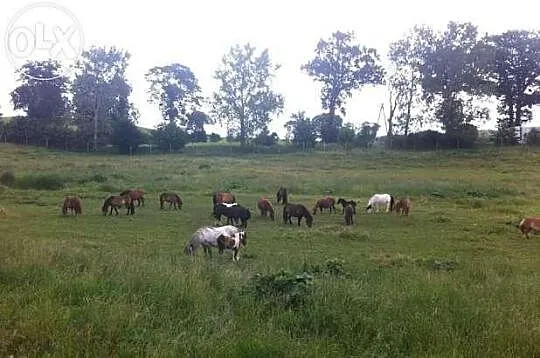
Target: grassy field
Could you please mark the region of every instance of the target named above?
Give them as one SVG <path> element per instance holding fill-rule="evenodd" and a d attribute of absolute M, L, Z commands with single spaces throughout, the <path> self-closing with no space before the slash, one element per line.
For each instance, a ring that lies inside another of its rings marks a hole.
<path fill-rule="evenodd" d="M 0 173 L 11 169 L 16 181 L 9 187 L 0 187 L 0 204 L 8 215 L 0 217 L 0 357 L 16 356 L 296 357 L 540 357 L 540 235 L 526 240 L 515 227 L 523 215 L 540 214 L 540 152 L 521 148 L 500 151 L 407 153 L 398 152 L 326 153 L 221 157 L 179 155 L 117 156 L 73 154 L 0 144 Z M 211 193 L 217 189 L 234 191 L 239 202 L 252 210 L 247 247 L 240 252 L 240 262 L 232 262 L 230 253 L 205 258 L 201 250 L 193 259 L 183 254 L 183 247 L 197 228 L 211 224 Z M 279 205 L 275 222 L 257 216 L 255 201 L 262 195 L 272 198 L 280 184 L 290 188 L 290 201 L 311 207 L 324 193 L 360 201 L 354 227 L 345 227 L 342 213 L 315 215 L 313 228 L 283 225 Z M 147 193 L 145 207 L 137 208 L 134 216 L 104 217 L 99 210 L 105 195 L 130 187 L 143 187 Z M 382 214 L 366 214 L 361 207 L 375 191 L 411 196 L 414 205 L 410 217 Z M 75 193 L 83 197 L 83 216 L 61 217 L 59 207 L 65 195 Z M 182 211 L 159 210 L 158 194 L 166 189 L 179 192 L 185 201 Z"/>

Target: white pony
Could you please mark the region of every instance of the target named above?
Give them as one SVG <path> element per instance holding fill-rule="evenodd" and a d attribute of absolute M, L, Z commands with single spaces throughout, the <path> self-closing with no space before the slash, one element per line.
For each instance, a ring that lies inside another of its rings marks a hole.
<path fill-rule="evenodd" d="M 223 226 L 213 227 L 208 226 L 200 228 L 192 235 L 192 237 L 185 247 L 184 250 L 185 254 L 189 255 L 193 255 L 200 247 L 203 247 L 205 254 L 209 254 L 211 257 L 211 247 L 218 247 L 218 238 L 223 235 L 228 237 L 233 236 L 237 233 L 244 232 L 234 226 L 230 225 Z"/>
<path fill-rule="evenodd" d="M 367 212 L 378 212 L 384 205 L 386 213 L 393 210 L 395 201 L 393 196 L 389 194 L 374 194 L 369 200 L 366 209 Z"/>

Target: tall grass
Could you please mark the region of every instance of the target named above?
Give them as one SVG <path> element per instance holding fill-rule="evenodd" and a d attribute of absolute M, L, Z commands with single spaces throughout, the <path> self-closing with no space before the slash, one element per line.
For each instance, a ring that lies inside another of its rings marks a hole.
<path fill-rule="evenodd" d="M 540 260 L 540 238 L 523 239 L 515 226 L 521 216 L 540 212 L 540 189 L 534 179 L 540 171 L 527 164 L 540 159 L 540 152 L 515 149 L 499 152 L 390 153 L 386 152 L 326 153 L 221 157 L 190 155 L 123 157 L 100 155 L 65 155 L 40 149 L 0 146 L 0 168 L 9 168 L 32 184 L 25 187 L 15 184 L 0 191 L 0 204 L 8 214 L 0 217 L 0 356 L 131 356 L 310 357 L 326 356 L 427 357 L 534 357 L 540 355 Z M 248 227 L 248 245 L 242 249 L 240 262 L 233 262 L 230 253 L 190 257 L 183 254 L 183 247 L 197 227 L 213 224 L 210 193 L 217 189 L 234 191 L 240 203 L 253 210 Z M 316 214 L 312 228 L 284 225 L 280 219 L 281 205 L 276 205 L 276 222 L 259 216 L 254 206 L 259 195 L 273 198 L 280 184 L 290 188 L 291 200 L 310 207 L 326 192 L 360 202 L 354 226 L 345 226 L 341 214 Z M 104 194 L 130 187 L 143 187 L 147 193 L 145 207 L 138 207 L 134 216 L 104 217 L 100 210 Z M 414 203 L 410 217 L 365 213 L 360 206 L 375 191 L 410 195 Z M 59 205 L 66 193 L 78 193 L 83 199 L 83 216 L 61 216 Z M 159 210 L 158 194 L 164 189 L 177 191 L 184 199 L 183 210 Z M 43 176 L 63 185 L 43 191 Z"/>

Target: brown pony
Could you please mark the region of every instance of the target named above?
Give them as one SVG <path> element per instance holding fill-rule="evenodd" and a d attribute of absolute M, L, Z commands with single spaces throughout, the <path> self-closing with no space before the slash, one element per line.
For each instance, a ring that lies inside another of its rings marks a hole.
<path fill-rule="evenodd" d="M 130 195 L 127 194 L 122 196 L 118 196 L 112 195 L 106 198 L 102 207 L 103 215 L 107 215 L 107 212 L 110 206 L 110 214 L 111 216 L 114 208 L 117 216 L 119 214 L 117 209 L 124 205 L 127 209 L 126 215 L 134 215 L 135 209 L 134 202 Z"/>
<path fill-rule="evenodd" d="M 408 216 L 410 210 L 412 206 L 412 204 L 408 196 L 400 198 L 396 203 L 395 202 L 394 209 L 398 215 L 401 214 Z"/>
<path fill-rule="evenodd" d="M 143 189 L 137 188 L 139 189 L 130 189 L 122 191 L 119 195 L 122 196 L 129 194 L 129 195 L 133 201 L 137 201 L 138 202 L 137 206 L 143 205 L 144 207 L 144 195 L 145 193 Z"/>
<path fill-rule="evenodd" d="M 287 188 L 284 187 L 280 187 L 276 195 L 277 203 L 279 204 L 281 200 L 281 204 L 286 205 L 288 202 L 288 195 Z"/>
<path fill-rule="evenodd" d="M 337 202 L 338 205 L 342 204 L 342 214 L 344 214 L 346 206 L 349 205 L 353 206 L 354 214 L 356 214 L 356 207 L 357 205 L 356 201 L 352 200 L 346 201 L 345 199 L 341 198 L 339 198 Z"/>
<path fill-rule="evenodd" d="M 351 205 L 347 205 L 344 209 L 344 216 L 346 225 L 352 225 L 353 223 L 354 207 Z"/>
<path fill-rule="evenodd" d="M 300 226 L 301 221 L 302 217 L 305 217 L 307 227 L 311 227 L 313 222 L 313 218 L 308 209 L 304 205 L 300 204 L 286 204 L 283 209 L 283 220 L 285 224 L 288 223 L 292 225 L 291 217 L 298 217 L 298 226 Z"/>
<path fill-rule="evenodd" d="M 261 216 L 266 216 L 269 214 L 272 221 L 274 221 L 274 213 L 275 215 L 274 209 L 272 205 L 269 200 L 263 197 L 262 197 L 258 200 L 257 205 L 261 213 Z"/>
<path fill-rule="evenodd" d="M 231 204 L 236 202 L 236 199 L 234 194 L 226 192 L 214 192 L 213 195 L 213 203 L 214 207 L 217 204 L 223 203 L 227 203 Z"/>
<path fill-rule="evenodd" d="M 63 203 L 62 211 L 63 215 L 65 215 L 70 211 L 76 215 L 81 214 L 82 214 L 82 204 L 81 199 L 77 196 L 66 196 Z"/>
<path fill-rule="evenodd" d="M 321 212 L 323 212 L 323 208 L 329 208 L 331 214 L 333 208 L 334 212 L 336 212 L 335 203 L 336 202 L 334 198 L 330 197 L 326 197 L 318 200 L 315 205 L 313 211 L 313 215 L 315 215 L 318 208 Z"/>
<path fill-rule="evenodd" d="M 183 202 L 180 196 L 175 193 L 162 193 L 160 196 L 160 205 L 161 209 L 163 209 L 164 203 L 167 202 L 169 203 L 169 210 L 173 204 L 174 205 L 175 210 L 179 208 L 180 209 L 182 208 Z"/>

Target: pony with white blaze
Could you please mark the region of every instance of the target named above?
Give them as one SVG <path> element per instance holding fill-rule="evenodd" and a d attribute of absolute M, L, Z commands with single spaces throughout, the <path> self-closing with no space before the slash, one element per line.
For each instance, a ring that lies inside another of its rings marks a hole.
<path fill-rule="evenodd" d="M 185 247 L 184 249 L 184 253 L 191 256 L 201 247 L 204 249 L 205 255 L 208 254 L 211 256 L 211 247 L 219 247 L 218 240 L 220 236 L 225 236 L 229 237 L 233 236 L 237 233 L 242 232 L 247 236 L 244 231 L 234 226 L 230 225 L 225 226 L 213 227 L 208 226 L 199 228 L 192 236 L 192 237 Z"/>
<path fill-rule="evenodd" d="M 393 211 L 394 207 L 395 200 L 393 196 L 389 194 L 374 194 L 369 200 L 365 210 L 368 212 L 377 212 L 384 207 L 386 212 Z"/>

